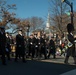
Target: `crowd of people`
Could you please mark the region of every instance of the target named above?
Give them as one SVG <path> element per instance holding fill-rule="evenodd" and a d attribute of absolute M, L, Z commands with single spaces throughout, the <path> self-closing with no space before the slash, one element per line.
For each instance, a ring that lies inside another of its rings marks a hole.
<path fill-rule="evenodd" d="M 64 43 L 63 41 L 61 45 L 57 44 L 59 45 L 56 45 L 56 42 L 53 36 L 52 35 L 51 39 L 47 40 L 44 35 L 38 36 L 36 35 L 38 34 L 32 34 L 26 39 L 23 34 L 22 31 L 23 30 L 18 30 L 18 33 L 15 38 L 15 42 L 13 39 L 11 35 L 7 32 L 5 32 L 5 28 L 4 27 L 0 27 L 0 54 L 3 66 L 4 65 L 6 65 L 6 58 L 10 61 L 11 61 L 12 55 L 11 56 L 12 52 L 12 44 L 16 45 L 15 46 L 15 52 L 14 61 L 17 62 L 18 62 L 19 59 L 22 59 L 23 64 L 24 63 L 28 62 L 26 60 L 27 58 L 31 58 L 31 60 L 34 60 L 35 58 L 38 59 L 44 58 L 45 59 L 49 59 L 51 54 L 52 55 L 53 55 L 54 60 L 56 58 L 57 48 L 59 47 L 61 51 L 61 52 L 60 56 L 61 55 L 66 52 L 65 61 L 63 62 L 67 64 L 68 62 L 69 56 L 71 56 L 71 53 L 74 59 L 74 63 L 76 64 L 75 45 L 74 40 L 75 42 L 74 38 L 75 39 L 69 30 L 68 39 L 72 44 L 72 45 L 70 48 L 67 44 L 68 43 L 66 39 Z M 68 48 L 66 48 L 66 44 L 68 46 Z M 65 48 L 65 51 L 62 50 Z"/>
<path fill-rule="evenodd" d="M 22 60 L 22 62 L 26 62 L 26 58 L 30 57 L 33 61 L 34 58 L 36 58 L 40 59 L 43 55 L 44 59 L 45 59 L 49 58 L 52 53 L 54 59 L 55 57 L 56 59 L 55 54 L 56 50 L 55 52 L 55 45 L 54 38 L 53 36 L 49 42 L 49 45 L 48 47 L 47 44 L 48 43 L 44 36 L 45 35 L 40 35 L 42 36 L 38 37 L 37 34 L 31 35 L 33 34 L 30 35 L 28 39 L 24 38 L 23 33 L 22 35 L 22 30 L 18 30 L 18 33 L 15 38 L 15 43 L 11 35 L 7 32 L 5 32 L 5 28 L 4 27 L 0 27 L 0 55 L 2 62 L 3 65 L 6 65 L 6 57 L 10 62 L 12 55 L 11 56 L 12 52 L 12 48 L 11 47 L 13 43 L 15 47 L 15 57 L 14 55 L 15 59 L 14 58 L 15 62 L 18 62 L 18 59 L 21 58 Z M 47 50 L 49 46 L 49 48 L 49 53 L 47 56 Z"/>
<path fill-rule="evenodd" d="M 39 58 L 44 57 L 44 59 L 45 59 L 49 58 L 52 53 L 53 57 L 53 58 L 57 58 L 55 56 L 56 50 L 55 46 L 54 37 L 51 37 L 50 42 L 49 40 L 49 45 L 47 41 L 48 40 L 46 40 L 44 35 L 42 35 L 39 37 L 38 38 L 37 34 L 31 34 L 28 39 L 25 39 L 23 35 L 22 37 L 22 30 L 19 30 L 18 35 L 16 35 L 16 53 L 15 51 L 16 55 L 15 53 L 16 57 L 15 61 L 17 61 L 17 57 L 18 59 L 21 55 L 23 59 L 24 62 L 24 58 L 26 54 L 26 58 L 31 58 L 33 60 L 35 58 L 41 59 Z M 49 52 L 47 55 L 47 50 L 49 47 Z M 24 55 L 24 53 L 25 53 L 25 54 Z"/>

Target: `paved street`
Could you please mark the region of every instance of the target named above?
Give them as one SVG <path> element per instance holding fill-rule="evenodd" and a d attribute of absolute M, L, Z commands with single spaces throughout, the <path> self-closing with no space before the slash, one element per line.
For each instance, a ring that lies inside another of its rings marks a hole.
<path fill-rule="evenodd" d="M 56 56 L 56 59 L 53 59 L 52 55 L 50 58 L 51 59 L 42 60 L 40 61 L 48 62 L 59 63 L 64 64 L 64 61 L 65 57 L 61 56 Z M 73 64 L 74 62 L 74 61 L 72 57 L 70 57 L 68 62 L 69 62 L 70 65 L 75 65 Z"/>
<path fill-rule="evenodd" d="M 60 75 L 66 72 L 76 69 L 76 66 L 71 64 L 72 65 L 69 65 L 63 64 L 62 60 L 64 60 L 63 56 L 62 59 L 59 57 L 56 58 L 58 59 L 51 59 L 53 58 L 50 59 L 38 61 L 32 60 L 27 60 L 27 63 L 23 63 L 20 59 L 19 62 L 16 63 L 16 61 L 15 63 L 13 58 L 12 61 L 7 61 L 8 64 L 5 66 L 1 64 L 1 60 L 0 63 L 0 75 Z"/>

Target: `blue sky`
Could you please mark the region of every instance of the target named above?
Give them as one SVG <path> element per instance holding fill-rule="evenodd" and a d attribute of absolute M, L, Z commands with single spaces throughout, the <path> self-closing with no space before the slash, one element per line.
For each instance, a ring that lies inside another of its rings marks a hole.
<path fill-rule="evenodd" d="M 44 17 L 44 19 L 46 15 L 47 16 L 49 6 L 48 1 L 49 0 L 9 0 L 9 2 L 9 3 L 14 4 L 16 4 L 17 10 L 15 10 L 15 11 L 17 15 L 17 17 L 26 18 L 34 16 Z M 8 1 L 8 0 L 7 0 L 7 1 Z"/>
<path fill-rule="evenodd" d="M 22 18 L 28 18 L 29 17 L 36 16 L 45 18 L 47 16 L 48 12 L 49 5 L 48 0 L 6 0 L 9 1 L 10 4 L 16 4 L 17 10 L 15 10 L 15 11 L 17 15 L 17 17 Z M 76 4 L 75 6 L 76 2 L 75 0 L 73 7 L 74 5 L 74 10 L 76 10 Z M 71 1 L 72 1 L 73 0 L 71 0 Z"/>

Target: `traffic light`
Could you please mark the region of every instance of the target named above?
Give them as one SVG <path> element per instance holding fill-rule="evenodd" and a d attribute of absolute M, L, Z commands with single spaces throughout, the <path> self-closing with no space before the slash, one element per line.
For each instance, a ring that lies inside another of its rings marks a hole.
<path fill-rule="evenodd" d="M 64 12 L 69 16 L 70 16 L 70 12 Z"/>
<path fill-rule="evenodd" d="M 67 12 L 65 13 L 69 16 L 73 16 L 75 15 L 71 12 Z"/>

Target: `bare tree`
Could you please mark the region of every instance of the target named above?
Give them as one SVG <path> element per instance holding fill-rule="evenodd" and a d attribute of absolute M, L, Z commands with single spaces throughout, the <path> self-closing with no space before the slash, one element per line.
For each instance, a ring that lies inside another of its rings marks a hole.
<path fill-rule="evenodd" d="M 7 4 L 6 0 L 0 0 L 0 25 L 4 25 L 5 26 L 10 22 L 12 21 L 15 14 L 14 13 L 10 13 L 10 9 L 16 9 L 16 5 L 15 4 L 9 5 Z"/>
<path fill-rule="evenodd" d="M 52 24 L 55 25 L 58 31 L 61 33 L 63 33 L 64 31 L 66 31 L 65 29 L 66 29 L 66 26 L 68 22 L 70 22 L 70 16 L 68 16 L 65 14 L 65 11 L 67 11 L 67 10 L 69 11 L 70 10 L 70 7 L 66 3 L 62 3 L 61 0 L 49 0 L 49 4 L 50 4 L 50 10 L 52 15 L 51 15 Z M 69 0 L 70 1 L 70 0 Z M 73 1 L 74 1 L 74 0 Z M 69 9 L 69 10 L 68 10 Z"/>
<path fill-rule="evenodd" d="M 30 30 L 33 31 L 37 30 L 38 29 L 43 29 L 45 25 L 45 22 L 43 18 L 39 17 L 33 17 L 29 19 L 30 25 Z"/>

